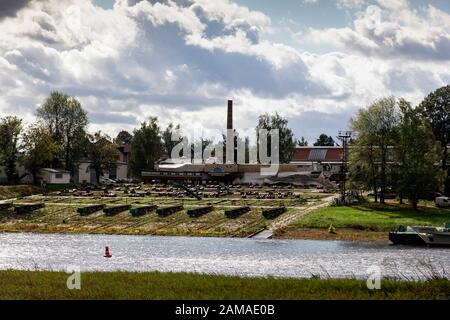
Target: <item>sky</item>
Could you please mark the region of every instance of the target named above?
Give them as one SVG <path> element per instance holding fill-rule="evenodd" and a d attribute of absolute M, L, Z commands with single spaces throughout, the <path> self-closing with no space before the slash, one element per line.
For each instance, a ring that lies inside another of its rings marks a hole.
<path fill-rule="evenodd" d="M 442 0 L 165 0 L 158 1 L 116 0 L 0 0 L 0 116 L 15 115 L 23 118 L 25 125 L 35 121 L 35 111 L 51 91 L 57 90 L 76 97 L 88 112 L 90 132 L 100 130 L 112 136 L 123 130 L 132 131 L 150 116 L 157 116 L 163 128 L 171 122 L 181 125 L 185 132 L 200 130 L 207 136 L 225 130 L 227 99 L 234 99 L 235 128 L 255 128 L 259 114 L 277 112 L 287 118 L 297 138 L 304 136 L 311 143 L 323 132 L 336 138 L 338 131 L 347 129 L 351 117 L 377 99 L 392 95 L 405 98 L 416 105 L 430 92 L 450 82 L 450 1 Z"/>

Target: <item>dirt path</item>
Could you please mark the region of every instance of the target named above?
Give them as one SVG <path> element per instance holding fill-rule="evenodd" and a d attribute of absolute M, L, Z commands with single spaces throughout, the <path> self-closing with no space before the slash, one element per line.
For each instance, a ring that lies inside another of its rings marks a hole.
<path fill-rule="evenodd" d="M 293 222 L 303 217 L 313 211 L 319 208 L 328 206 L 332 202 L 334 198 L 339 195 L 334 195 L 321 199 L 321 203 L 316 205 L 311 206 L 290 215 L 282 216 L 278 219 L 274 220 L 269 226 L 269 227 L 256 234 L 251 236 L 252 238 L 259 239 L 265 239 L 272 238 L 274 231 L 287 226 Z"/>

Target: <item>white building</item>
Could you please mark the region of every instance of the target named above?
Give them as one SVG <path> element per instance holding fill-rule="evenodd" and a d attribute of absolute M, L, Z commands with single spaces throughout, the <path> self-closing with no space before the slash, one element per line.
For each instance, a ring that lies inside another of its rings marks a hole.
<path fill-rule="evenodd" d="M 79 183 L 95 183 L 97 182 L 95 170 L 91 167 L 91 161 L 87 160 L 82 160 L 79 164 L 78 171 L 78 175 L 77 179 Z M 115 168 L 104 174 L 100 178 L 100 180 L 105 179 L 123 180 L 127 179 L 128 165 L 127 163 L 121 161 L 117 161 Z"/>
<path fill-rule="evenodd" d="M 39 172 L 37 176 L 37 180 L 41 182 L 45 182 L 47 184 L 66 184 L 70 183 L 70 172 L 65 170 L 60 169 L 44 168 L 39 170 Z"/>
<path fill-rule="evenodd" d="M 104 173 L 100 178 L 100 180 L 107 179 L 120 180 L 124 180 L 128 178 L 128 164 L 130 156 L 131 150 L 131 144 L 126 144 L 124 145 L 119 145 L 117 149 L 119 150 L 118 158 L 115 164 L 115 167 L 108 172 Z M 95 170 L 92 168 L 91 164 L 92 162 L 88 159 L 84 159 L 79 162 L 78 172 L 76 176 L 74 177 L 74 181 L 81 183 L 95 183 L 97 182 Z"/>

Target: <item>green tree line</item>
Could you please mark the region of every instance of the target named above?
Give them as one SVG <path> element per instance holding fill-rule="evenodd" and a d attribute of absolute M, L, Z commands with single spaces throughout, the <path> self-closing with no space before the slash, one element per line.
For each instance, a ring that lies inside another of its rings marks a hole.
<path fill-rule="evenodd" d="M 24 127 L 21 119 L 15 116 L 8 116 L 0 119 L 0 167 L 4 169 L 8 184 L 15 184 L 22 178 L 17 175 L 17 165 L 23 165 L 36 183 L 38 173 L 41 168 L 48 167 L 69 170 L 72 176 L 76 175 L 80 160 L 89 159 L 91 168 L 95 171 L 98 183 L 101 176 L 115 166 L 119 155 L 117 145 L 131 144 L 131 150 L 129 162 L 129 174 L 134 177 L 140 177 L 142 171 L 154 170 L 155 162 L 163 155 L 170 157 L 173 148 L 180 141 L 172 141 L 172 136 L 175 131 L 181 131 L 180 125 L 170 124 L 163 130 L 160 126 L 157 117 L 150 117 L 131 133 L 123 130 L 113 139 L 100 131 L 92 134 L 87 132 L 88 120 L 87 112 L 83 108 L 77 99 L 61 92 L 55 91 L 50 94 L 36 110 L 36 122 Z M 288 126 L 288 121 L 277 113 L 272 115 L 264 114 L 259 117 L 256 129 L 279 129 L 281 146 L 279 149 L 281 162 L 290 162 L 296 143 L 292 130 Z M 214 143 L 211 139 L 203 139 L 190 142 L 191 158 L 194 158 L 195 145 L 201 145 L 202 152 Z M 235 146 L 241 143 L 245 144 L 246 152 L 245 160 L 249 161 L 250 138 L 235 136 Z M 218 142 L 224 149 L 223 155 L 226 155 L 226 136 L 224 142 Z"/>
<path fill-rule="evenodd" d="M 353 138 L 349 150 L 348 183 L 350 188 L 361 191 L 371 191 L 375 197 L 374 201 L 384 203 L 386 198 L 391 194 L 399 195 L 400 201 L 407 197 L 413 209 L 417 209 L 418 199 L 426 198 L 433 193 L 439 190 L 449 195 L 450 187 L 448 160 L 448 149 L 450 142 L 450 86 L 445 86 L 431 93 L 418 105 L 414 108 L 409 102 L 402 98 L 388 97 L 377 100 L 366 108 L 360 110 L 351 121 L 350 126 L 353 133 Z"/>
<path fill-rule="evenodd" d="M 369 106 L 360 110 L 351 121 L 350 126 L 354 134 L 350 147 L 348 177 L 350 187 L 362 191 L 370 191 L 374 193 L 376 201 L 384 202 L 387 194 L 394 192 L 400 194 L 401 198 L 408 197 L 413 205 L 427 192 L 441 190 L 448 194 L 450 190 L 450 182 L 448 176 L 448 146 L 450 142 L 450 86 L 445 86 L 431 93 L 417 106 L 413 108 L 407 100 L 390 97 L 377 100 Z M 150 117 L 131 133 L 123 130 L 113 139 L 101 132 L 91 134 L 87 132 L 88 116 L 77 99 L 60 92 L 52 92 L 36 111 L 36 122 L 24 128 L 21 119 L 14 116 L 0 117 L 0 165 L 3 169 L 9 183 L 15 183 L 21 178 L 17 174 L 17 164 L 22 164 L 32 174 L 34 181 L 40 168 L 49 167 L 66 169 L 75 174 L 81 159 L 86 158 L 91 161 L 91 166 L 98 178 L 115 166 L 118 155 L 117 146 L 123 144 L 131 144 L 131 153 L 129 161 L 129 174 L 134 177 L 140 177 L 142 171 L 154 170 L 155 163 L 164 153 L 168 158 L 178 141 L 172 141 L 173 132 L 181 130 L 180 125 L 170 124 L 163 130 L 156 117 Z M 280 144 L 278 149 L 281 163 L 287 163 L 291 161 L 296 145 L 307 146 L 309 142 L 303 137 L 296 139 L 286 119 L 277 114 L 266 114 L 260 115 L 255 129 L 279 130 Z M 245 144 L 245 158 L 248 162 L 250 149 L 254 150 L 255 146 L 251 146 L 249 137 L 235 136 L 235 146 Z M 194 155 L 195 145 L 201 145 L 202 151 L 213 143 L 209 138 L 189 142 L 191 153 L 185 157 L 191 159 Z M 312 145 L 317 146 L 332 146 L 336 144 L 333 138 L 322 133 Z M 226 136 L 223 142 L 218 142 L 226 149 Z"/>
<path fill-rule="evenodd" d="M 21 119 L 15 116 L 8 116 L 0 119 L 0 166 L 4 168 L 8 184 L 15 184 L 22 178 L 17 175 L 17 166 L 22 164 L 32 176 L 33 182 L 36 182 L 39 169 L 47 167 L 69 170 L 73 176 L 78 168 L 79 161 L 83 158 L 90 159 L 92 168 L 96 174 L 98 183 L 100 176 L 107 172 L 115 165 L 119 155 L 116 146 L 107 135 L 100 132 L 92 134 L 87 133 L 88 118 L 87 113 L 76 98 L 67 95 L 56 91 L 50 94 L 36 111 L 36 121 L 25 128 Z"/>

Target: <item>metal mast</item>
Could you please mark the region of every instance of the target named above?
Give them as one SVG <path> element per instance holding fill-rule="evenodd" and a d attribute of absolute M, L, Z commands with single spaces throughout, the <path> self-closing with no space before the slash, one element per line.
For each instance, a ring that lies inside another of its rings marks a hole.
<path fill-rule="evenodd" d="M 346 191 L 345 187 L 346 179 L 347 168 L 348 156 L 348 147 L 349 141 L 351 137 L 351 131 L 339 131 L 338 133 L 338 137 L 342 142 L 343 152 L 342 156 L 341 175 L 341 196 L 343 201 L 345 201 L 345 197 Z"/>

